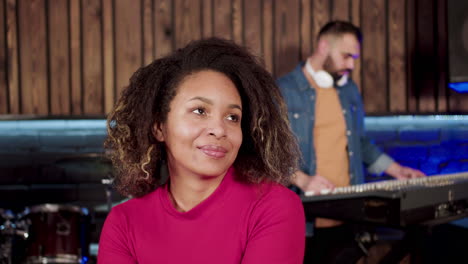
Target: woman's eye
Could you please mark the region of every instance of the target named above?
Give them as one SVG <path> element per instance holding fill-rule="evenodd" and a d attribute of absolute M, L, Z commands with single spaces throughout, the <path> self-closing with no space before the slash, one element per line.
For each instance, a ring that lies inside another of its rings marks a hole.
<path fill-rule="evenodd" d="M 240 116 L 238 115 L 232 114 L 234 115 L 228 115 L 228 120 L 235 122 L 239 122 L 240 120 Z"/>
<path fill-rule="evenodd" d="M 201 108 L 197 108 L 192 111 L 192 112 L 199 115 L 202 115 L 206 113 L 205 109 Z"/>

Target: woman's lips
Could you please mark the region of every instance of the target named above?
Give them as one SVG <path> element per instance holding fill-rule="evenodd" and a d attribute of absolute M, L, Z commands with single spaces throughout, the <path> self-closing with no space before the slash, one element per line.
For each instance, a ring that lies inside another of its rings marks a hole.
<path fill-rule="evenodd" d="M 202 152 L 210 157 L 215 158 L 222 158 L 226 155 L 227 151 L 225 148 L 219 146 L 209 145 L 205 145 L 198 148 L 202 151 Z"/>

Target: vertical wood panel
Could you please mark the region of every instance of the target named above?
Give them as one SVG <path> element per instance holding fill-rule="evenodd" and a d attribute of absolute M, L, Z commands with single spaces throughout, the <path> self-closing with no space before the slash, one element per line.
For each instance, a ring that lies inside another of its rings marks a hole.
<path fill-rule="evenodd" d="M 213 0 L 201 0 L 201 10 L 202 16 L 201 14 L 202 20 L 202 37 L 204 38 L 211 37 L 213 34 Z"/>
<path fill-rule="evenodd" d="M 359 27 L 361 27 L 361 0 L 351 0 L 351 19 L 350 19 L 353 24 Z M 353 81 L 357 84 L 359 90 L 361 93 L 362 87 L 361 83 L 362 69 L 361 65 L 362 61 L 362 56 L 359 57 L 359 58 L 355 60 L 355 67 L 352 73 L 352 77 Z M 361 47 L 361 54 L 362 52 L 362 45 Z M 405 31 L 401 32 L 402 33 Z"/>
<path fill-rule="evenodd" d="M 45 0 L 19 0 L 19 9 L 20 61 L 21 83 L 21 108 L 23 114 L 33 114 L 44 115 L 48 114 L 48 83 L 47 78 L 46 33 Z"/>
<path fill-rule="evenodd" d="M 4 14 L 6 14 L 5 9 L 5 1 L 0 0 L 0 16 L 1 14 L 0 21 L 0 114 L 8 114 L 8 96 L 7 75 L 6 73 L 7 69 L 6 49 L 5 26 L 5 20 Z"/>
<path fill-rule="evenodd" d="M 198 39 L 201 37 L 200 12 L 200 5 L 199 1 L 193 0 L 175 0 L 175 17 L 179 18 L 175 22 L 175 41 L 176 49 L 181 48 L 187 45 L 190 41 Z"/>
<path fill-rule="evenodd" d="M 455 113 L 468 113 L 468 94 L 464 93 L 459 93 L 451 89 L 450 88 L 449 99 L 449 108 L 450 112 Z"/>
<path fill-rule="evenodd" d="M 69 14 L 70 20 L 69 24 L 70 26 L 70 73 L 71 99 L 71 111 L 73 115 L 80 115 L 83 113 L 82 102 L 82 76 L 81 71 L 82 67 L 81 54 L 81 8 L 80 1 L 69 1 L 70 16 Z"/>
<path fill-rule="evenodd" d="M 341 20 L 348 21 L 350 20 L 349 15 L 349 1 L 354 1 L 352 0 L 331 0 L 333 3 L 332 14 L 331 16 L 333 20 Z"/>
<path fill-rule="evenodd" d="M 243 15 L 244 17 L 243 10 L 243 0 L 231 0 L 232 2 L 232 14 L 233 40 L 238 44 L 242 45 L 244 44 L 243 35 Z M 250 3 L 247 4 L 250 5 Z"/>
<path fill-rule="evenodd" d="M 113 0 L 103 0 L 102 5 L 103 3 L 103 17 L 102 19 L 103 27 L 103 83 L 105 104 L 104 109 L 105 109 L 105 113 L 109 113 L 114 105 L 116 97 L 115 80 L 114 48 L 114 43 L 113 6 Z"/>
<path fill-rule="evenodd" d="M 153 32 L 153 4 L 152 0 L 143 0 L 143 24 L 142 22 L 143 30 L 143 64 L 146 65 L 150 64 L 154 59 L 154 48 L 153 43 L 154 37 Z"/>
<path fill-rule="evenodd" d="M 176 47 L 182 47 L 192 40 L 215 35 L 233 40 L 249 47 L 254 54 L 263 56 L 266 68 L 277 77 L 292 70 L 297 63 L 309 56 L 316 44 L 316 36 L 320 28 L 331 19 L 350 21 L 363 30 L 364 40 L 361 59 L 357 60 L 352 76 L 362 93 L 367 113 L 425 113 L 468 112 L 468 95 L 458 93 L 447 88 L 447 0 L 297 0 L 285 1 L 263 0 L 31 0 L 0 0 L 0 70 L 0 114 L 102 115 L 110 111 L 118 94 L 138 67 L 171 52 Z"/>
<path fill-rule="evenodd" d="M 437 7 L 437 32 L 438 30 L 437 38 L 438 56 L 437 71 L 439 75 L 437 86 L 438 94 L 436 103 L 437 107 L 436 112 L 445 112 L 448 110 L 447 103 L 447 95 L 448 73 L 447 64 L 448 66 L 448 33 L 447 0 L 440 0 L 436 1 Z"/>
<path fill-rule="evenodd" d="M 128 86 L 130 77 L 138 68 L 142 66 L 142 54 L 141 15 L 141 8 L 140 1 L 128 0 L 115 1 L 115 27 L 119 30 L 115 30 L 115 50 L 116 54 L 115 58 L 116 70 L 116 81 L 117 93 L 120 94 L 124 87 Z"/>
<path fill-rule="evenodd" d="M 174 30 L 172 20 L 173 19 L 172 12 L 172 1 L 168 0 L 155 0 L 154 4 L 155 8 L 155 26 L 154 24 L 155 32 L 155 54 L 156 58 L 166 55 L 173 50 L 173 40 Z"/>
<path fill-rule="evenodd" d="M 388 9 L 389 16 L 388 20 L 389 42 L 389 72 L 390 106 L 390 111 L 395 112 L 402 112 L 406 111 L 406 92 L 407 88 L 406 85 L 405 36 L 402 32 L 404 32 L 406 23 L 404 12 L 401 11 L 405 9 L 405 0 L 393 0 L 388 2 Z"/>
<path fill-rule="evenodd" d="M 312 13 L 313 11 L 312 20 L 312 37 L 313 35 L 312 44 L 312 48 L 314 49 L 316 48 L 317 36 L 321 28 L 322 27 L 330 20 L 329 7 L 329 0 L 313 0 L 312 3 Z"/>
<path fill-rule="evenodd" d="M 415 74 L 418 80 L 416 84 L 419 96 L 418 109 L 421 112 L 435 112 L 435 84 L 436 80 L 435 76 L 436 74 L 435 70 L 436 68 L 435 49 L 434 42 L 435 38 L 433 28 L 434 30 L 434 17 L 433 0 L 416 0 L 418 9 L 417 24 L 417 39 L 418 47 L 416 51 L 417 60 L 417 64 L 415 68 Z"/>
<path fill-rule="evenodd" d="M 363 84 L 362 88 L 365 106 L 367 112 L 383 112 L 387 111 L 387 76 L 386 40 L 386 23 L 385 0 L 363 0 L 362 4 L 366 7 L 366 12 L 363 12 L 363 16 L 361 21 L 364 38 L 362 51 L 364 76 Z"/>
<path fill-rule="evenodd" d="M 274 29 L 273 12 L 274 8 L 273 7 L 274 3 L 273 0 L 263 0 L 263 4 L 262 8 L 263 16 L 262 14 L 263 19 L 262 38 L 263 38 L 262 45 L 262 51 L 265 62 L 266 69 L 273 74 L 274 65 L 273 36 Z"/>
<path fill-rule="evenodd" d="M 415 57 L 416 49 L 416 15 L 417 17 L 416 0 L 407 0 L 406 4 L 407 12 L 406 10 L 407 24 L 406 33 L 407 43 L 407 50 L 406 54 L 407 60 L 406 59 L 407 67 L 407 95 L 408 105 L 407 110 L 413 113 L 417 111 L 417 102 L 416 85 L 415 70 L 414 70 L 416 63 L 415 64 L 416 56 Z"/>
<path fill-rule="evenodd" d="M 6 44 L 7 68 L 7 81 L 9 100 L 9 108 L 10 114 L 20 114 L 20 87 L 19 66 L 18 47 L 18 43 L 17 8 L 17 0 L 6 0 Z"/>
<path fill-rule="evenodd" d="M 49 33 L 49 49 L 50 77 L 50 94 L 51 114 L 56 115 L 70 115 L 70 87 L 69 68 L 70 64 L 69 55 L 69 38 L 68 34 L 69 30 L 68 23 L 68 0 L 56 0 L 54 1 L 48 1 L 48 5 L 49 15 L 48 19 Z"/>
<path fill-rule="evenodd" d="M 276 76 L 280 76 L 292 70 L 300 59 L 300 52 L 297 44 L 300 43 L 299 38 L 299 1 L 295 0 L 296 1 L 277 1 L 275 11 L 275 61 L 280 62 L 275 64 L 275 70 L 274 72 Z"/>
<path fill-rule="evenodd" d="M 214 20 L 214 35 L 221 38 L 232 39 L 232 14 L 231 5 L 229 0 L 214 0 L 214 14 L 213 12 Z"/>
<path fill-rule="evenodd" d="M 261 7 L 261 0 L 248 0 L 248 5 L 244 9 L 244 28 L 243 33 L 244 43 L 255 55 L 260 56 L 262 48 L 261 46 L 262 42 L 262 38 L 261 19 L 262 18 L 261 13 L 262 12 Z"/>
<path fill-rule="evenodd" d="M 102 36 L 101 32 L 102 24 L 102 9 L 100 1 L 88 0 L 82 0 L 82 38 L 82 55 L 83 61 L 82 65 L 83 79 L 83 106 L 84 114 L 89 115 L 96 115 L 104 113 L 103 87 L 102 48 Z"/>
<path fill-rule="evenodd" d="M 301 61 L 305 61 L 312 53 L 311 47 L 312 39 L 316 36 L 312 36 L 311 2 L 310 0 L 301 0 L 300 5 L 300 13 L 301 11 L 300 19 L 301 17 L 300 24 L 300 35 L 301 43 L 300 41 L 301 57 Z"/>

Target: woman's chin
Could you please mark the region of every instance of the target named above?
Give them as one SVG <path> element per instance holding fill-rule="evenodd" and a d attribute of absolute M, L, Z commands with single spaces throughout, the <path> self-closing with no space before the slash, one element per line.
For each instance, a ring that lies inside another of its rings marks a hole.
<path fill-rule="evenodd" d="M 224 176 L 230 166 L 226 167 L 224 166 L 222 167 L 216 167 L 206 168 L 206 167 L 198 171 L 197 175 L 198 174 L 204 179 L 209 179 L 216 178 L 222 176 Z"/>

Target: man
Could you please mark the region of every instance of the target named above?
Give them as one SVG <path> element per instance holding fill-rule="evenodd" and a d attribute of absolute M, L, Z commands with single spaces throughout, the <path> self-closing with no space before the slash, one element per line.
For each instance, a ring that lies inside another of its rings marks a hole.
<path fill-rule="evenodd" d="M 350 23 L 341 21 L 333 21 L 328 23 L 319 31 L 317 47 L 305 63 L 300 63 L 293 71 L 278 79 L 278 83 L 288 106 L 289 117 L 292 128 L 298 138 L 303 158 L 303 165 L 300 171 L 296 171 L 294 183 L 301 191 L 318 194 L 339 187 L 363 183 L 364 179 L 363 164 L 367 167 L 368 171 L 375 174 L 385 173 L 397 179 L 404 179 L 424 176 L 423 172 L 400 165 L 380 150 L 365 136 L 364 125 L 364 107 L 356 85 L 349 77 L 354 67 L 354 62 L 359 57 L 362 35 L 359 29 Z M 313 251 L 323 255 L 313 259 L 320 264 L 332 261 L 326 257 L 337 256 L 339 250 L 345 248 L 354 241 L 354 235 L 348 226 L 338 221 L 316 218 L 314 235 L 308 246 L 313 247 Z M 319 249 L 314 246 L 323 247 Z"/>

